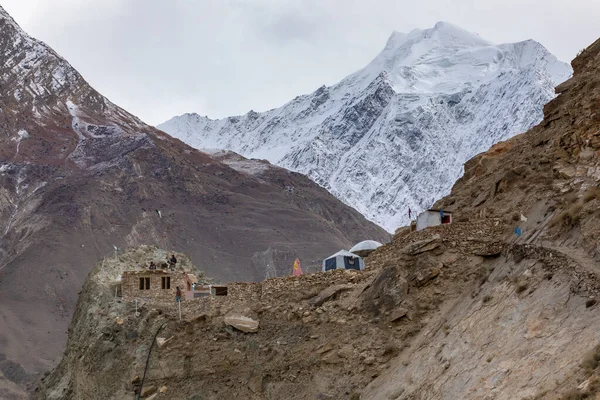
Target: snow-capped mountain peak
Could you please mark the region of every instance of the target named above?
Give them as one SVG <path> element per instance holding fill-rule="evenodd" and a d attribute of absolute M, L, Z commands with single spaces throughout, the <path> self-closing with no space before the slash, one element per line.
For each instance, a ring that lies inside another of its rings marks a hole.
<path fill-rule="evenodd" d="M 572 74 L 570 66 L 559 61 L 540 44 L 532 40 L 496 45 L 451 23 L 439 22 L 433 28 L 402 33 L 393 32 L 382 51 L 364 68 L 350 75 L 331 87 L 321 87 L 311 94 L 297 97 L 281 107 L 261 113 L 252 112 L 242 116 L 213 120 L 193 114 L 176 117 L 162 124 L 160 128 L 196 147 L 229 149 L 249 157 L 264 158 L 276 164 L 304 173 L 337 196 L 389 230 L 408 222 L 408 207 L 417 212 L 427 207 L 436 199 L 447 193 L 461 173 L 463 163 L 495 143 L 525 131 L 542 119 L 542 106 L 554 96 L 554 87 Z"/>
<path fill-rule="evenodd" d="M 475 34 L 447 22 L 438 22 L 433 28 L 424 30 L 416 29 L 407 34 L 395 32 L 391 35 L 383 51 L 365 68 L 350 76 L 349 79 L 362 82 L 369 82 L 382 73 L 386 74 L 393 86 L 395 92 L 424 93 L 451 92 L 457 90 L 465 83 L 472 83 L 474 79 L 479 80 L 495 78 L 490 69 L 503 67 L 507 68 L 532 69 L 554 67 L 558 60 L 540 44 L 532 40 L 497 46 Z M 565 80 L 571 72 L 561 62 L 558 69 L 550 74 L 556 84 Z"/>

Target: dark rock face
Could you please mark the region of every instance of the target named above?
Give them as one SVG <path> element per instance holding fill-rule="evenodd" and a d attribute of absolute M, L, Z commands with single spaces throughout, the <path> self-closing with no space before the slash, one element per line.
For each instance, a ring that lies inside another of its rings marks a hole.
<path fill-rule="evenodd" d="M 113 245 L 122 248 L 144 244 L 152 244 L 185 252 L 210 276 L 223 281 L 260 281 L 269 273 L 288 274 L 295 257 L 299 257 L 307 271 L 317 267 L 322 257 L 367 238 L 382 240 L 384 232 L 305 177 L 263 162 L 248 160 L 233 154 L 217 156 L 202 153 L 149 126 L 109 101 L 93 89 L 69 64 L 46 45 L 30 37 L 0 8 L 0 209 L 0 343 L 7 359 L 19 362 L 27 373 L 41 372 L 57 362 L 66 338 L 65 331 L 83 281 L 95 261 L 113 251 Z M 269 250 L 276 254 L 277 265 L 267 265 L 257 255 Z"/>

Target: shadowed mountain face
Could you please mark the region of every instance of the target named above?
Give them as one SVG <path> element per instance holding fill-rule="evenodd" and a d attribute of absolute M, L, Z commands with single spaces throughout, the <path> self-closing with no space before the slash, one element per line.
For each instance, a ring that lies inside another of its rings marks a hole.
<path fill-rule="evenodd" d="M 54 365 L 63 349 L 67 325 L 83 280 L 96 260 L 113 251 L 113 245 L 122 248 L 143 244 L 154 244 L 186 252 L 202 270 L 217 280 L 260 280 L 269 275 L 290 273 L 294 257 L 299 257 L 307 269 L 316 267 L 323 257 L 365 238 L 383 240 L 386 233 L 302 175 L 290 172 L 261 161 L 247 160 L 232 153 L 208 154 L 200 152 L 143 123 L 99 94 L 63 59 L 47 46 L 24 33 L 6 12 L 0 7 L 0 267 L 0 391 L 3 377 L 15 376 L 16 362 L 29 374 L 42 371 Z M 26 376 L 17 383 L 27 382 Z"/>

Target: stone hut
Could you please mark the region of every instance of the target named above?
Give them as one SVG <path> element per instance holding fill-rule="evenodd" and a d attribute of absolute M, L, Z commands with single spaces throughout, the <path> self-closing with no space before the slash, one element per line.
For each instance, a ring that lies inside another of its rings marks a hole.
<path fill-rule="evenodd" d="M 121 274 L 121 281 L 122 295 L 124 299 L 132 299 L 139 298 L 148 300 L 164 302 L 175 301 L 176 291 L 176 287 L 180 288 L 182 292 L 191 290 L 191 284 L 197 281 L 195 276 L 186 272 L 177 271 L 173 272 L 159 269 L 159 270 L 126 271 Z"/>

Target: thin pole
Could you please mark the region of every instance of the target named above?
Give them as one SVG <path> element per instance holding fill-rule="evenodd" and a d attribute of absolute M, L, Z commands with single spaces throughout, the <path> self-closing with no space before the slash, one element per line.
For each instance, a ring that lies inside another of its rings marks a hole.
<path fill-rule="evenodd" d="M 154 343 L 160 331 L 167 323 L 168 322 L 164 322 L 158 329 L 154 337 L 149 350 L 145 366 L 143 377 L 141 383 L 139 392 L 137 396 L 137 400 L 140 400 L 143 389 L 143 387 L 149 363 L 150 357 Z"/>
<path fill-rule="evenodd" d="M 181 305 L 180 307 L 181 302 L 180 301 L 176 302 L 178 303 L 179 315 L 179 319 L 181 322 Z"/>

